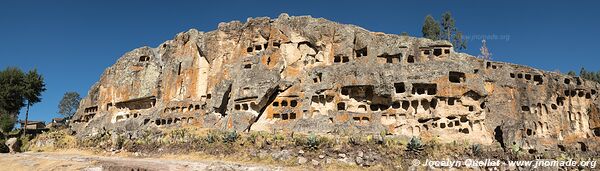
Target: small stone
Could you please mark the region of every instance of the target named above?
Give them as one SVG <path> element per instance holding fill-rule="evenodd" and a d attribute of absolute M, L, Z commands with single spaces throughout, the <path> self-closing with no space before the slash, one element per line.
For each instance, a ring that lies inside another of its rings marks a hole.
<path fill-rule="evenodd" d="M 299 150 L 298 153 L 300 154 L 304 154 L 304 151 L 303 150 Z"/>
<path fill-rule="evenodd" d="M 341 158 L 346 158 L 346 154 L 342 153 L 341 153 L 337 155 Z"/>
<path fill-rule="evenodd" d="M 117 154 L 121 152 L 120 150 L 115 150 L 114 152 L 113 150 L 111 154 L 113 155 Z"/>
<path fill-rule="evenodd" d="M 268 157 L 269 153 L 264 150 L 262 150 L 258 153 L 258 157 L 260 158 L 264 158 Z"/>
<path fill-rule="evenodd" d="M 274 152 L 271 154 L 274 159 L 277 160 L 286 160 L 291 159 L 291 156 L 293 156 L 289 153 L 293 153 L 287 150 L 282 150 L 278 152 Z"/>
<path fill-rule="evenodd" d="M 358 165 L 362 165 L 364 162 L 363 158 L 361 157 L 356 157 L 356 164 Z"/>
<path fill-rule="evenodd" d="M 308 160 L 306 158 L 302 157 L 298 157 L 298 164 L 304 164 L 308 162 Z"/>
<path fill-rule="evenodd" d="M 351 158 L 344 158 L 342 159 L 337 159 L 339 162 L 351 165 L 355 165 L 357 163 Z"/>
<path fill-rule="evenodd" d="M 319 165 L 319 161 L 313 159 L 312 158 L 311 163 L 313 166 L 318 166 Z"/>
<path fill-rule="evenodd" d="M 333 161 L 331 158 L 327 158 L 325 161 L 326 164 L 330 164 L 334 162 Z"/>
<path fill-rule="evenodd" d="M 319 155 L 318 157 L 321 159 L 325 158 L 325 155 Z"/>
<path fill-rule="evenodd" d="M 361 151 L 358 152 L 358 157 L 364 157 L 364 153 Z"/>

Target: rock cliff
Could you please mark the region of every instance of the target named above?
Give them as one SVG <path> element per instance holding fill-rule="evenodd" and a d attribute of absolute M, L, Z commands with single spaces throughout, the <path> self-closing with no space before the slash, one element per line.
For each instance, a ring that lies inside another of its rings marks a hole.
<path fill-rule="evenodd" d="M 359 27 L 306 16 L 293 17 L 283 14 L 276 18 L 249 18 L 245 24 L 238 21 L 220 23 L 217 30 L 206 32 L 191 30 L 179 34 L 155 48 L 141 47 L 125 54 L 112 66 L 105 70 L 99 81 L 90 88 L 71 124 L 71 128 L 81 138 L 112 131 L 122 132 L 132 138 L 141 130 L 152 129 L 158 130 L 186 125 L 242 131 L 279 131 L 312 132 L 323 134 L 358 133 L 381 133 L 402 136 L 436 137 L 443 142 L 462 141 L 484 144 L 500 143 L 503 147 L 517 144 L 527 150 L 586 150 L 596 148 L 600 131 L 598 84 L 592 81 L 514 64 L 483 60 L 464 53 L 456 53 L 449 42 L 374 32 Z"/>

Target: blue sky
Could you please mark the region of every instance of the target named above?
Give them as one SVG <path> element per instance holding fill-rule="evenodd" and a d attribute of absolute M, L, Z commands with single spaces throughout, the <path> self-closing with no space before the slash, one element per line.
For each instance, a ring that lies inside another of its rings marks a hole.
<path fill-rule="evenodd" d="M 155 47 L 166 40 L 172 39 L 175 34 L 193 28 L 203 31 L 210 31 L 215 29 L 219 23 L 234 20 L 246 21 L 247 17 L 268 16 L 275 19 L 282 12 L 292 15 L 310 15 L 348 24 L 354 24 L 370 30 L 395 34 L 406 32 L 414 36 L 421 36 L 421 26 L 425 16 L 431 13 L 437 20 L 444 11 L 451 11 L 457 22 L 457 27 L 470 37 L 467 52 L 474 55 L 478 54 L 482 36 L 497 36 L 488 38 L 487 42 L 495 60 L 527 65 L 546 70 L 577 71 L 582 66 L 589 70 L 599 71 L 597 50 L 600 44 L 600 9 L 600 1 L 589 1 L 585 2 L 563 1 L 559 3 L 544 1 L 501 1 L 483 2 L 474 0 L 454 1 L 439 1 L 427 0 L 410 2 L 365 0 L 357 1 L 314 1 L 310 0 L 296 1 L 155 1 L 95 1 L 11 1 L 3 0 L 0 4 L 0 70 L 10 66 L 16 66 L 26 70 L 37 68 L 45 77 L 48 90 L 43 93 L 43 101 L 32 106 L 30 118 L 34 120 L 49 120 L 54 117 L 59 117 L 57 105 L 65 91 L 75 91 L 85 96 L 89 87 L 98 80 L 104 69 L 110 66 L 124 53 L 138 47 L 145 46 Z"/>

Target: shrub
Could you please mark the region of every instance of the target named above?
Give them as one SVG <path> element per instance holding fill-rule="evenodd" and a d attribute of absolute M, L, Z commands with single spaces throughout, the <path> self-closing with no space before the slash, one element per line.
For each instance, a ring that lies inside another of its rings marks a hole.
<path fill-rule="evenodd" d="M 481 155 L 482 151 L 481 145 L 479 144 L 473 144 L 475 145 L 471 145 L 471 152 L 472 154 L 477 156 Z"/>
<path fill-rule="evenodd" d="M 384 141 L 383 145 L 385 146 L 392 147 L 396 146 L 400 144 L 400 142 L 398 138 L 393 138 L 393 137 L 391 138 L 385 138 Z"/>
<path fill-rule="evenodd" d="M 181 142 L 185 142 L 187 140 L 186 138 L 190 136 L 189 131 L 188 129 L 174 129 L 176 130 L 172 130 L 170 135 L 171 141 L 179 143 Z"/>
<path fill-rule="evenodd" d="M 366 138 L 366 143 L 372 143 L 373 141 L 373 135 L 367 135 Z"/>
<path fill-rule="evenodd" d="M 520 151 L 521 153 L 522 148 L 517 144 L 513 144 L 511 148 L 512 155 L 513 154 L 517 155 Z"/>
<path fill-rule="evenodd" d="M 123 136 L 119 135 L 116 135 L 114 139 L 113 139 L 114 141 L 112 142 L 113 148 L 118 149 L 122 149 L 123 145 L 125 144 L 125 140 L 126 140 Z"/>
<path fill-rule="evenodd" d="M 80 139 L 77 139 L 77 144 L 82 147 L 97 147 L 101 148 L 102 142 L 106 142 L 109 138 L 106 134 L 97 134 L 95 135 Z"/>
<path fill-rule="evenodd" d="M 2 139 L 0 141 L 0 153 L 7 153 L 9 152 L 9 148 L 5 145 L 5 141 L 6 140 Z"/>
<path fill-rule="evenodd" d="M 234 130 L 230 132 L 229 132 L 225 134 L 224 133 L 223 142 L 227 143 L 231 143 L 236 142 L 239 136 L 237 132 Z"/>
<path fill-rule="evenodd" d="M 555 160 L 562 161 L 568 161 L 573 160 L 573 158 L 564 153 L 560 153 L 560 155 L 555 158 Z"/>
<path fill-rule="evenodd" d="M 407 150 L 409 151 L 418 152 L 423 150 L 423 145 L 420 139 L 416 137 L 412 137 L 407 146 Z"/>
<path fill-rule="evenodd" d="M 386 135 L 388 134 L 387 130 L 384 130 L 379 133 L 379 137 L 377 143 L 383 145 L 387 145 L 385 144 L 386 140 Z"/>
<path fill-rule="evenodd" d="M 274 133 L 272 137 L 272 141 L 275 142 L 281 141 L 279 142 L 285 141 L 285 137 L 286 139 L 285 135 L 284 135 L 280 133 Z"/>
<path fill-rule="evenodd" d="M 258 142 L 256 141 L 259 135 L 257 134 L 259 133 L 253 132 L 247 137 L 246 136 L 246 141 L 253 143 L 251 144 L 255 144 Z"/>
<path fill-rule="evenodd" d="M 28 151 L 29 149 L 30 144 L 30 140 L 32 140 L 32 136 L 27 134 L 28 135 L 21 136 L 19 139 L 20 143 L 21 141 L 20 151 L 23 152 Z"/>
<path fill-rule="evenodd" d="M 292 139 L 295 145 L 298 146 L 305 146 L 307 144 L 306 140 L 307 142 L 307 138 L 304 136 L 300 134 L 301 135 L 294 136 Z"/>
<path fill-rule="evenodd" d="M 77 147 L 77 141 L 75 137 L 68 134 L 68 130 L 63 130 L 59 131 L 52 131 L 43 133 L 38 135 L 30 141 L 30 145 L 29 150 L 32 151 L 55 151 L 61 149 L 73 148 Z"/>
<path fill-rule="evenodd" d="M 213 131 L 209 131 L 207 134 L 206 139 L 205 137 L 206 142 L 210 144 L 210 143 L 214 143 L 218 141 L 218 137 L 217 132 Z"/>
<path fill-rule="evenodd" d="M 361 143 L 361 138 L 357 136 L 350 136 L 348 139 L 348 143 L 352 145 L 360 145 Z"/>
<path fill-rule="evenodd" d="M 312 133 L 307 137 L 306 146 L 307 148 L 311 150 L 315 150 L 318 149 L 319 146 L 321 142 L 320 141 L 317 136 L 313 133 Z"/>

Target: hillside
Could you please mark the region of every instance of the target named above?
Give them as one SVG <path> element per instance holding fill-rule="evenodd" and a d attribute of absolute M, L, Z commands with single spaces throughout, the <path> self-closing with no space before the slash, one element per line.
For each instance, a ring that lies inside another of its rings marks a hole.
<path fill-rule="evenodd" d="M 498 146 L 506 152 L 515 147 L 524 152 L 534 155 L 544 152 L 559 153 L 564 152 L 595 153 L 600 135 L 600 120 L 598 92 L 599 85 L 592 81 L 514 64 L 483 60 L 467 54 L 455 52 L 450 42 L 373 32 L 359 27 L 307 16 L 290 16 L 283 14 L 276 18 L 250 18 L 244 23 L 237 21 L 219 24 L 218 30 L 207 32 L 192 30 L 181 33 L 157 47 L 141 47 L 125 54 L 112 66 L 106 70 L 82 102 L 70 126 L 80 140 L 103 138 L 113 140 L 120 137 L 130 141 L 140 140 L 148 131 L 160 132 L 182 127 L 208 128 L 229 131 L 246 132 L 263 131 L 268 132 L 314 134 L 326 136 L 369 135 L 405 138 L 418 137 L 443 143 L 464 142 L 486 146 Z"/>

